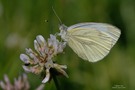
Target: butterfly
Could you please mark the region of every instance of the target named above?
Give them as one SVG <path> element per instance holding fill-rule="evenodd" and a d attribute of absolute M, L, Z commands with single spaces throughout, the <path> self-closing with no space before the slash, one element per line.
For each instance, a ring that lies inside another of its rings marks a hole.
<path fill-rule="evenodd" d="M 103 59 L 110 51 L 113 46 L 115 45 L 119 38 L 121 33 L 121 31 L 116 27 L 115 26 L 104 23 L 96 23 L 92 22 L 80 23 L 67 27 L 66 25 L 62 24 L 62 22 L 53 8 L 52 6 L 54 13 L 60 22 L 60 26 L 59 27 L 60 31 L 59 35 L 72 49 L 79 57 L 90 62 L 96 62 Z"/>
<path fill-rule="evenodd" d="M 67 42 L 67 43 L 72 50 L 81 58 L 90 62 L 96 62 L 103 59 L 110 51 L 111 49 L 115 44 L 119 38 L 121 33 L 121 31 L 116 27 L 108 24 L 102 23 L 95 23 L 90 22 L 86 23 L 81 23 L 73 25 L 68 27 L 63 24 L 61 24 L 59 28 L 60 30 L 60 34 L 59 34 L 64 41 Z"/>

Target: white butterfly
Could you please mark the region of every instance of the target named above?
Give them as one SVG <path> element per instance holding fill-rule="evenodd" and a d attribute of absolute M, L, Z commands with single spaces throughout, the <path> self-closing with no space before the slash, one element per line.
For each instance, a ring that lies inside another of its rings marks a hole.
<path fill-rule="evenodd" d="M 87 60 L 91 62 L 95 62 L 101 60 L 108 54 L 110 50 L 115 44 L 120 36 L 121 33 L 119 29 L 114 26 L 108 24 L 100 23 L 78 23 L 80 24 L 76 24 L 69 27 L 65 26 L 64 24 L 60 25 L 59 30 L 60 28 L 60 34 L 59 34 L 63 40 L 67 42 L 67 43 L 73 50 L 78 56 L 85 60 Z"/>

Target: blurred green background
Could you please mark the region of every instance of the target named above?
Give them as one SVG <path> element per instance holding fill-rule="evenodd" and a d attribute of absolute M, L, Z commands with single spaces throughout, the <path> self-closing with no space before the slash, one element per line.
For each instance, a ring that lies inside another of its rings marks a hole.
<path fill-rule="evenodd" d="M 22 62 L 19 58 L 20 54 L 25 52 L 25 48 L 29 47 L 33 49 L 33 41 L 38 34 L 42 35 L 47 39 L 49 36 L 49 34 L 54 34 L 59 31 L 58 26 L 59 23 L 57 19 L 52 10 L 52 5 L 65 25 L 69 26 L 77 23 L 84 22 L 97 22 L 108 23 L 116 26 L 121 29 L 121 36 L 118 42 L 113 48 L 107 57 L 106 57 L 101 61 L 95 63 L 91 63 L 87 61 L 84 61 L 77 56 L 69 47 L 66 47 L 65 54 L 60 54 L 56 59 L 58 63 L 62 64 L 66 64 L 68 67 L 67 71 L 69 78 L 62 77 L 58 77 L 59 82 L 62 90 L 118 90 L 116 89 L 123 90 L 135 90 L 135 0 L 0 0 L 0 80 L 3 80 L 3 75 L 6 74 L 8 75 L 11 81 L 13 81 L 13 77 L 17 77 L 25 71 L 22 68 Z M 29 73 L 28 76 L 30 83 L 32 89 L 38 86 L 41 82 L 40 77 Z M 45 90 L 56 90 L 53 80 L 45 85 Z M 121 87 L 113 88 L 117 85 L 122 85 Z M 48 22 L 44 21 L 48 20 Z"/>

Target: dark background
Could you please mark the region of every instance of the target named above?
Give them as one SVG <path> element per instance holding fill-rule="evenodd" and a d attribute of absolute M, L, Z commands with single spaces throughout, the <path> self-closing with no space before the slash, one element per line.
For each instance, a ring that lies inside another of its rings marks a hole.
<path fill-rule="evenodd" d="M 52 10 L 52 5 L 65 25 L 69 26 L 77 23 L 84 22 L 97 22 L 108 23 L 117 26 L 121 31 L 121 37 L 117 43 L 112 49 L 108 56 L 103 59 L 103 60 L 96 63 L 92 63 L 85 61 L 80 58 L 67 46 L 65 50 L 65 54 L 61 54 L 55 58 L 59 64 L 66 64 L 68 67 L 67 71 L 69 78 L 62 77 L 58 77 L 59 82 L 62 90 L 117 90 L 116 85 L 121 85 L 120 90 L 135 90 L 135 29 L 135 0 L 0 0 L 0 80 L 3 80 L 3 74 L 7 74 L 12 82 L 14 77 L 17 77 L 25 71 L 22 68 L 22 62 L 19 57 L 21 53 L 25 53 L 25 48 L 31 47 L 30 48 L 34 49 L 33 41 L 37 35 L 41 34 L 47 39 L 50 34 L 54 34 L 59 31 L 58 26 L 59 22 Z M 29 73 L 28 76 L 31 86 L 31 88 L 35 88 L 40 84 L 42 79 L 38 76 Z M 53 80 L 45 85 L 45 90 L 56 90 Z M 48 22 L 44 21 L 48 20 Z"/>

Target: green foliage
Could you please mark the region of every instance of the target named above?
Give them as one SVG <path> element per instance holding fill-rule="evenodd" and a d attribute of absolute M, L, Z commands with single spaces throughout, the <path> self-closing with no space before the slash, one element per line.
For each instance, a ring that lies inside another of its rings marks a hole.
<path fill-rule="evenodd" d="M 0 80 L 2 80 L 4 74 L 8 75 L 10 79 L 16 77 L 25 71 L 22 68 L 22 62 L 19 58 L 20 53 L 24 52 L 26 47 L 27 48 L 29 47 L 34 48 L 33 41 L 38 34 L 42 35 L 47 39 L 49 36 L 49 34 L 54 34 L 59 31 L 58 28 L 58 21 L 52 10 L 52 5 L 65 25 L 69 26 L 77 23 L 84 22 L 96 22 L 109 23 L 114 25 L 121 29 L 122 34 L 118 42 L 111 51 L 107 57 L 100 61 L 96 63 L 91 63 L 87 61 L 84 61 L 77 56 L 69 47 L 66 46 L 65 53 L 58 56 L 55 60 L 60 63 L 68 66 L 67 73 L 68 71 L 69 78 L 62 77 L 58 77 L 59 82 L 62 90 L 114 90 L 115 85 L 124 85 L 119 88 L 126 90 L 135 90 L 135 76 L 134 78 L 135 72 L 135 54 L 134 56 L 135 50 L 135 29 L 135 0 L 56 0 L 1 0 L 0 3 Z M 38 76 L 31 74 L 27 74 L 32 88 L 38 86 L 42 79 Z M 46 84 L 45 90 L 54 90 L 56 89 L 52 80 L 51 82 Z M 48 22 L 44 21 L 48 20 Z"/>

